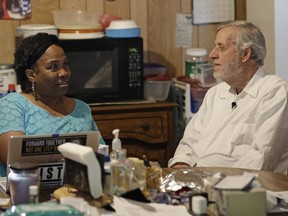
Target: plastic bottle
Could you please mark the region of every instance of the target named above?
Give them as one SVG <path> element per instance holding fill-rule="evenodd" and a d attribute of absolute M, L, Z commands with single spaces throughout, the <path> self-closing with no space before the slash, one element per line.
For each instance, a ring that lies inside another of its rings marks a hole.
<path fill-rule="evenodd" d="M 122 144 L 120 139 L 119 138 L 119 134 L 120 130 L 118 129 L 114 129 L 112 132 L 113 136 L 114 134 L 114 139 L 112 141 L 112 150 L 110 154 L 110 158 L 112 162 L 114 159 L 118 159 L 118 154 L 122 147 Z"/>
<path fill-rule="evenodd" d="M 111 170 L 111 183 L 112 195 L 120 196 L 121 195 L 131 190 L 132 180 L 132 171 L 130 162 L 127 160 L 126 153 L 126 149 L 121 149 L 118 153 L 118 159 L 116 159 L 112 160 L 110 164 Z"/>
<path fill-rule="evenodd" d="M 34 204 L 39 202 L 39 195 L 38 186 L 36 185 L 30 185 L 29 188 L 29 202 L 30 204 L 34 203 Z"/>
<path fill-rule="evenodd" d="M 111 182 L 111 193 L 109 194 L 119 196 L 130 190 L 131 190 L 132 178 L 132 174 L 131 165 L 126 156 L 127 152 L 127 150 L 126 149 L 122 149 L 121 142 L 119 138 L 119 129 L 115 129 L 112 133 L 114 134 L 114 138 L 112 142 L 112 150 L 110 154 L 110 158 Z"/>
<path fill-rule="evenodd" d="M 186 50 L 185 70 L 185 76 L 193 79 L 197 79 L 198 77 L 197 64 L 203 64 L 207 63 L 207 50 L 203 48 L 190 48 Z"/>

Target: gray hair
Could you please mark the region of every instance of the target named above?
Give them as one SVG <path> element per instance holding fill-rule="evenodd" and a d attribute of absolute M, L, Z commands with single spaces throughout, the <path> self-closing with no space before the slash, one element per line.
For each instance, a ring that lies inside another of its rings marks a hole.
<path fill-rule="evenodd" d="M 259 28 L 250 22 L 246 21 L 232 21 L 234 22 L 225 23 L 221 25 L 217 28 L 217 32 L 224 28 L 229 27 L 237 27 L 239 30 L 239 34 L 237 38 L 236 39 L 236 45 L 241 54 L 243 54 L 247 48 L 251 48 L 252 50 L 252 56 L 251 58 L 256 61 L 259 66 L 261 66 L 264 64 L 264 60 L 266 55 L 266 49 L 265 38 L 263 34 Z"/>

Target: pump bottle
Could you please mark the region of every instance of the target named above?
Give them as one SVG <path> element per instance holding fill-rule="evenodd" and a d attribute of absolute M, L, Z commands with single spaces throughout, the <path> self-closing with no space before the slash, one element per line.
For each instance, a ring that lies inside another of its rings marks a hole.
<path fill-rule="evenodd" d="M 114 138 L 112 142 L 112 153 L 111 151 L 110 156 L 111 162 L 110 160 L 111 176 L 111 194 L 114 195 L 119 196 L 128 191 L 131 190 L 132 180 L 132 171 L 130 163 L 127 159 L 126 156 L 126 149 L 122 149 L 121 145 L 121 141 L 119 138 L 119 129 L 115 129 L 112 133 L 114 134 Z"/>
<path fill-rule="evenodd" d="M 119 151 L 120 151 L 122 147 L 121 140 L 119 138 L 119 134 L 120 130 L 118 129 L 114 129 L 112 132 L 113 136 L 114 134 L 114 139 L 112 141 L 112 150 L 110 154 L 110 159 L 112 163 L 114 161 L 112 160 L 117 160 L 119 156 Z"/>

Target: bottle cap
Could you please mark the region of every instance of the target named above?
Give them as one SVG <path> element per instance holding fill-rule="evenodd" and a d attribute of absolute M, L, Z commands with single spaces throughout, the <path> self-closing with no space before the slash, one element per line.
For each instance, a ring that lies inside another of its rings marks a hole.
<path fill-rule="evenodd" d="M 104 162 L 110 162 L 110 157 L 106 155 L 104 158 Z"/>
<path fill-rule="evenodd" d="M 17 91 L 16 90 L 15 84 L 9 84 L 8 87 L 8 91 L 13 92 Z"/>
<path fill-rule="evenodd" d="M 29 188 L 29 194 L 32 195 L 38 195 L 38 186 L 36 185 L 30 185 Z"/>

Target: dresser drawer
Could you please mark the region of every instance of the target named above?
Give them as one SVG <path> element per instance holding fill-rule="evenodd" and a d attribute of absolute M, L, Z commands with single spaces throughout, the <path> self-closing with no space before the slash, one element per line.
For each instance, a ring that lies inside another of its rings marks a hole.
<path fill-rule="evenodd" d="M 118 105 L 103 105 L 99 106 L 95 105 L 90 106 L 93 117 L 106 143 L 109 147 L 111 152 L 113 136 L 112 132 L 115 128 L 120 130 L 119 136 L 122 142 L 122 148 L 127 149 L 127 157 L 135 157 L 142 158 L 144 153 L 149 160 L 154 160 L 159 162 L 161 166 L 166 166 L 169 159 L 173 156 L 174 150 L 174 112 L 173 110 L 176 105 L 175 103 L 165 102 L 161 103 L 150 103 Z"/>
<path fill-rule="evenodd" d="M 120 136 L 119 134 L 120 139 L 126 138 L 139 140 L 150 144 L 157 143 L 163 143 L 167 142 L 168 138 L 167 132 L 168 130 L 168 117 L 166 112 L 140 112 L 136 113 L 128 113 L 119 115 L 117 114 L 113 114 L 104 116 L 100 115 L 93 115 L 94 118 L 104 139 L 106 138 L 109 139 L 113 138 L 112 131 L 117 128 L 120 129 Z"/>

